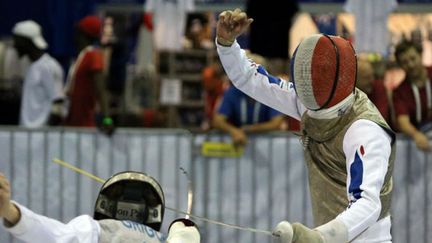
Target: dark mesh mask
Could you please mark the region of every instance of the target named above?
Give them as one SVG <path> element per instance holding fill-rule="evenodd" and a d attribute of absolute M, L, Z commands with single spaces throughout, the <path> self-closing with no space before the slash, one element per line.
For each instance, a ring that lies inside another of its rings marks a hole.
<path fill-rule="evenodd" d="M 143 173 L 130 171 L 119 173 L 113 176 L 104 183 L 97 198 L 93 217 L 97 220 L 107 219 L 128 220 L 143 224 L 159 231 L 162 223 L 164 213 L 165 199 L 162 189 L 158 182 L 153 178 Z"/>

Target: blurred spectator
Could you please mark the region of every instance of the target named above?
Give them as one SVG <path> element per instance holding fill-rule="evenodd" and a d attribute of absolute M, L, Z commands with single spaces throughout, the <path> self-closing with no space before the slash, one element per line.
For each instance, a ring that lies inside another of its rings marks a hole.
<path fill-rule="evenodd" d="M 127 13 L 112 11 L 105 12 L 102 28 L 101 46 L 104 56 L 104 71 L 106 74 L 106 89 L 109 96 L 109 105 L 110 114 L 118 126 L 142 126 L 142 113 L 141 108 L 129 103 L 131 100 L 131 95 L 139 93 L 139 97 L 145 97 L 147 100 L 152 98 L 148 91 L 144 93 L 142 89 L 132 90 L 130 88 L 143 88 L 136 85 L 137 82 L 144 81 L 146 85 L 151 80 L 142 80 L 142 73 L 138 71 L 135 56 L 140 54 L 134 52 L 137 44 L 138 38 L 137 38 L 140 27 L 142 24 L 142 13 Z M 153 58 L 149 57 L 150 61 Z"/>
<path fill-rule="evenodd" d="M 405 71 L 398 65 L 396 61 L 387 60 L 386 68 L 385 68 L 383 80 L 384 80 L 384 85 L 387 90 L 394 91 L 405 79 L 405 75 L 406 77 Z"/>
<path fill-rule="evenodd" d="M 425 151 L 431 151 L 432 147 L 430 142 L 423 129 L 432 123 L 432 94 L 431 90 L 432 82 L 432 69 L 422 66 L 421 48 L 417 45 L 410 41 L 404 40 L 396 46 L 395 54 L 397 62 L 406 73 L 405 79 L 399 87 L 394 92 L 393 99 L 398 127 L 401 131 L 411 137 L 415 142 L 418 148 Z"/>
<path fill-rule="evenodd" d="M 422 46 L 423 38 L 421 30 L 419 27 L 417 27 L 411 31 L 411 37 L 410 39 L 413 44 L 418 46 L 418 48 L 421 48 Z"/>
<path fill-rule="evenodd" d="M 148 108 L 144 108 L 142 112 L 142 124 L 141 126 L 148 128 L 162 128 L 167 127 L 168 116 L 168 112 L 165 107 L 163 109 L 162 107 L 158 109 L 152 108 L 146 109 Z"/>
<path fill-rule="evenodd" d="M 356 86 L 365 93 L 366 93 L 368 97 L 375 105 L 380 112 L 383 117 L 390 126 L 392 124 L 389 103 L 389 97 L 388 92 L 385 87 L 382 79 L 377 79 L 374 72 L 374 68 L 372 64 L 368 59 L 364 58 L 359 58 L 357 65 L 358 70 L 357 73 L 357 79 Z"/>
<path fill-rule="evenodd" d="M 189 20 L 187 26 L 185 46 L 186 48 L 195 49 L 210 49 L 214 48 L 214 41 L 212 37 L 212 29 L 209 23 L 208 15 L 202 14 L 189 14 Z"/>
<path fill-rule="evenodd" d="M 301 129 L 301 125 L 299 121 L 294 118 L 289 116 L 285 116 L 285 122 L 283 128 L 283 130 L 285 130 L 293 132 L 294 134 L 301 135 L 300 133 L 299 133 Z"/>
<path fill-rule="evenodd" d="M 48 45 L 42 35 L 41 27 L 35 22 L 31 20 L 16 23 L 12 30 L 14 41 L 14 45 L 20 57 L 26 56 L 30 59 L 31 64 L 26 74 L 23 84 L 23 88 L 20 112 L 20 125 L 30 128 L 35 128 L 47 125 L 59 125 L 64 115 L 63 104 L 64 99 L 63 86 L 63 71 L 59 63 L 53 58 L 49 54 L 45 53 Z"/>
<path fill-rule="evenodd" d="M 105 86 L 104 63 L 104 58 L 101 50 L 98 45 L 98 41 L 101 33 L 101 20 L 95 16 L 87 16 L 79 21 L 76 28 L 76 46 L 79 54 L 75 62 L 71 67 L 69 71 L 68 82 L 66 88 L 66 93 L 70 101 L 68 115 L 65 124 L 69 126 L 92 127 L 96 127 L 96 109 L 98 104 L 103 117 L 101 127 L 104 131 L 109 132 L 112 125 L 112 120 L 109 116 L 108 112 L 107 97 Z"/>
<path fill-rule="evenodd" d="M 359 53 L 365 52 L 370 53 L 379 53 L 383 55 L 387 55 L 389 39 L 388 41 L 389 33 L 387 25 L 389 14 L 396 8 L 398 4 L 396 0 L 382 0 L 378 1 L 374 0 L 347 0 L 344 7 L 346 11 L 352 13 L 355 17 L 355 30 L 356 28 L 354 39 L 356 52 Z"/>
<path fill-rule="evenodd" d="M 178 0 L 172 1 L 150 0 L 146 0 L 145 5 L 145 23 L 150 29 L 154 29 L 154 44 L 158 50 L 182 50 L 182 41 L 185 35 L 186 17 L 187 12 L 193 11 L 195 7 L 193 0 Z"/>
<path fill-rule="evenodd" d="M 202 74 L 204 97 L 205 103 L 204 105 L 205 115 L 202 127 L 204 130 L 208 130 L 210 128 L 213 117 L 216 111 L 217 104 L 218 104 L 223 96 L 224 91 L 229 84 L 227 77 L 219 61 L 217 61 L 204 69 Z"/>
<path fill-rule="evenodd" d="M 414 44 L 419 46 L 422 50 L 422 62 L 424 66 L 431 66 L 432 64 L 432 43 L 430 38 L 432 37 L 431 34 L 431 24 L 429 21 L 425 20 L 420 20 L 421 22 L 419 22 L 417 27 L 411 31 L 410 36 L 411 34 L 411 39 L 410 39 Z M 422 32 L 422 27 L 421 29 L 420 23 L 424 23 L 423 22 L 427 22 L 425 25 L 425 32 Z"/>
<path fill-rule="evenodd" d="M 239 146 L 244 146 L 247 142 L 247 133 L 264 132 L 281 129 L 280 128 L 283 122 L 284 116 L 277 111 L 254 100 L 233 86 L 230 86 L 225 92 L 220 106 L 213 119 L 213 127 L 221 130 L 230 134 L 234 145 Z"/>
<path fill-rule="evenodd" d="M 20 111 L 22 95 L 22 86 L 25 75 L 31 63 L 29 58 L 24 55 L 21 59 L 13 45 L 13 38 L 7 39 L 0 40 L 0 124 L 5 125 L 18 125 L 20 120 Z"/>

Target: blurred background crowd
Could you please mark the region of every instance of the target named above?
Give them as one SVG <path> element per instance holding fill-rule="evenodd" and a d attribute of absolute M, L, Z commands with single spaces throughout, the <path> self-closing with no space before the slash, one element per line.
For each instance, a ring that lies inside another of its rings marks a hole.
<path fill-rule="evenodd" d="M 289 60 L 299 42 L 306 36 L 316 33 L 342 36 L 350 41 L 358 54 L 357 87 L 366 93 L 393 129 L 412 138 L 420 150 L 432 150 L 432 139 L 427 135 L 432 123 L 432 43 L 432 15 L 427 12 L 432 2 L 424 0 L 400 1 L 393 0 L 275 1 L 245 0 L 241 1 L 171 0 L 85 0 L 65 1 L 45 0 L 35 1 L 1 1 L 0 7 L 0 124 L 35 128 L 48 126 L 95 127 L 110 135 L 117 127 L 183 128 L 201 132 L 218 129 L 230 134 L 235 144 L 245 144 L 249 133 L 282 130 L 297 132 L 301 129 L 297 121 L 251 99 L 231 85 L 215 53 L 215 24 L 218 14 L 225 8 L 238 7 L 245 9 L 254 22 L 249 31 L 237 41 L 249 51 L 249 57 L 274 75 L 289 80 Z M 415 3 L 416 8 L 408 7 Z"/>

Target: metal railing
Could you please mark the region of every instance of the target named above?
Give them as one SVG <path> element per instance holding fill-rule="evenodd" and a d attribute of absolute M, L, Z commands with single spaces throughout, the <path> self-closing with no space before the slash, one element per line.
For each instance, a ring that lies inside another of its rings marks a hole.
<path fill-rule="evenodd" d="M 185 211 L 187 207 L 187 179 L 178 168 L 182 167 L 188 171 L 194 184 L 194 199 L 193 214 L 227 223 L 266 230 L 270 230 L 281 220 L 297 221 L 312 226 L 312 219 L 307 181 L 307 173 L 303 160 L 303 150 L 297 137 L 284 133 L 259 135 L 250 137 L 244 155 L 239 158 L 213 158 L 201 156 L 200 147 L 204 141 L 230 141 L 229 137 L 219 134 L 193 134 L 185 130 L 137 130 L 119 129 L 113 137 L 109 138 L 93 130 L 81 129 L 55 129 L 27 130 L 3 127 L 0 131 L 0 170 L 11 180 L 13 199 L 37 212 L 66 222 L 81 214 L 92 214 L 95 199 L 100 185 L 92 180 L 51 162 L 52 158 L 58 157 L 104 179 L 116 172 L 130 170 L 144 171 L 159 180 L 165 192 L 167 206 Z M 418 151 L 413 143 L 405 139 L 399 139 L 397 145 L 397 155 L 394 176 L 395 187 L 392 208 L 392 231 L 395 242 L 428 242 L 432 237 L 430 220 L 432 216 L 431 197 L 432 156 Z M 196 220 L 200 228 L 203 242 L 271 242 L 270 236 L 237 230 Z M 163 233 L 170 221 L 182 215 L 166 210 Z M 11 236 L 3 232 L 0 226 L 0 242 L 14 242 Z"/>

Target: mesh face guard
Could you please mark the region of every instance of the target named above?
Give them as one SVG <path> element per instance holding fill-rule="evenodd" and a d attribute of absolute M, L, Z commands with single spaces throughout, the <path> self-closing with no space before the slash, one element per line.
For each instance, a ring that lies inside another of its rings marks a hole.
<path fill-rule="evenodd" d="M 296 49 L 291 60 L 291 81 L 293 82 L 295 90 L 299 99 L 309 110 L 316 111 L 329 108 L 339 103 L 355 91 L 355 87 L 357 67 L 356 56 L 354 50 L 349 42 L 340 37 L 317 34 L 309 37 L 302 41 Z"/>
<path fill-rule="evenodd" d="M 155 179 L 143 173 L 135 172 L 123 172 L 113 176 L 105 182 L 101 189 L 96 201 L 94 217 L 97 220 L 107 219 L 128 220 L 143 224 L 159 231 L 163 220 L 165 200 L 162 189 Z"/>

